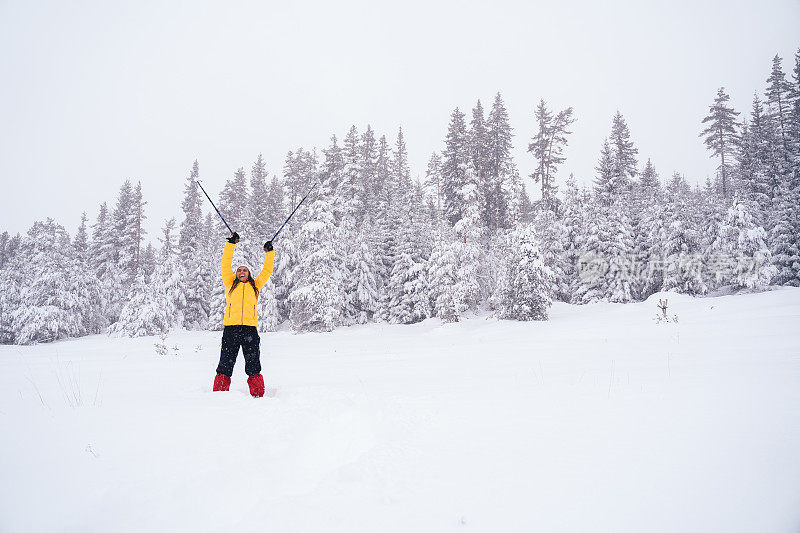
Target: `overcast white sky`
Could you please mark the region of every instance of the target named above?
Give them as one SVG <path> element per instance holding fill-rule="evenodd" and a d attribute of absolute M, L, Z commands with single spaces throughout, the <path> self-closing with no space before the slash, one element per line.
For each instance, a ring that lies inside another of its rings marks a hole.
<path fill-rule="evenodd" d="M 573 106 L 577 118 L 559 183 L 572 171 L 581 180 L 590 182 L 603 139 L 616 109 L 625 116 L 642 161 L 650 157 L 663 179 L 678 170 L 692 180 L 704 180 L 715 168 L 698 136 L 700 123 L 720 86 L 725 86 L 738 110 L 748 114 L 754 91 L 763 92 L 774 54 L 781 54 L 788 75 L 800 44 L 800 0 L 736 1 L 485 1 L 410 2 L 348 1 L 294 2 L 108 1 L 41 2 L 0 0 L 0 231 L 25 232 L 34 220 L 52 216 L 73 234 L 84 209 L 93 221 L 102 200 L 112 205 L 123 179 L 142 180 L 152 239 L 168 216 L 179 217 L 183 183 L 195 158 L 199 160 L 202 177 L 214 197 L 238 166 L 248 169 L 262 152 L 271 172 L 280 172 L 288 149 L 325 147 L 333 133 L 341 138 L 352 123 L 363 131 L 367 123 L 393 141 L 399 126 L 404 128 L 414 176 L 423 174 L 430 152 L 441 149 L 451 111 L 457 106 L 468 114 L 478 98 L 488 111 L 496 91 L 502 92 L 515 133 L 515 159 L 523 175 L 531 173 L 534 161 L 525 148 L 536 127 L 532 111 L 541 97 L 554 108 Z"/>

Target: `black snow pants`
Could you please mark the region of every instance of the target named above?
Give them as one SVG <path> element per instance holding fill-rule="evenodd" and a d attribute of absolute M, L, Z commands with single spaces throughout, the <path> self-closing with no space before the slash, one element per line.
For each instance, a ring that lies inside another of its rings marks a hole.
<path fill-rule="evenodd" d="M 245 372 L 249 377 L 261 373 L 260 354 L 260 338 L 256 327 L 244 325 L 233 325 L 223 327 L 220 361 L 216 373 L 231 377 L 240 346 L 241 346 L 245 360 Z"/>

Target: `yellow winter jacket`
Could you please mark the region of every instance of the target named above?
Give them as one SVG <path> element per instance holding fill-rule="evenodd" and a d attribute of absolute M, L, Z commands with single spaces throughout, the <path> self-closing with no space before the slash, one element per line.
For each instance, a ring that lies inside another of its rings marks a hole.
<path fill-rule="evenodd" d="M 223 326 L 238 325 L 258 326 L 258 322 L 256 305 L 257 301 L 257 296 L 250 283 L 238 283 L 234 291 L 230 290 L 236 278 L 232 268 L 232 263 L 235 245 L 231 243 L 225 243 L 221 264 L 221 273 L 226 295 L 226 308 L 223 322 Z M 254 281 L 257 288 L 261 290 L 270 277 L 273 271 L 275 254 L 274 250 L 265 252 L 265 259 L 263 268 Z"/>

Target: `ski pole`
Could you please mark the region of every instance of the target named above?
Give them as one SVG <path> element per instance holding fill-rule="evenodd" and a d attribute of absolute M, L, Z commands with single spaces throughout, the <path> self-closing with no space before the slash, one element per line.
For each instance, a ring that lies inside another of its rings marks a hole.
<path fill-rule="evenodd" d="M 318 184 L 317 181 L 312 187 L 306 195 L 302 199 L 291 213 L 284 223 L 274 235 L 271 240 L 271 241 L 275 239 L 289 221 L 297 210 L 311 193 Z"/>
<path fill-rule="evenodd" d="M 199 180 L 194 180 L 201 189 L 219 216 L 230 232 L 232 234 L 234 233 L 221 214 L 205 190 L 201 185 Z"/>

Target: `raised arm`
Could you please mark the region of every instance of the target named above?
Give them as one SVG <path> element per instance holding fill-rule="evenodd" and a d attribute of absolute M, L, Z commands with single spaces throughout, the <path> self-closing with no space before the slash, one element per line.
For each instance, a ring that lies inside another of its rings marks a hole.
<path fill-rule="evenodd" d="M 223 252 L 221 262 L 221 275 L 224 286 L 227 288 L 233 284 L 235 277 L 233 273 L 232 266 L 233 257 L 235 246 L 235 242 L 239 242 L 238 234 L 234 233 L 232 237 L 226 243 Z"/>
<path fill-rule="evenodd" d="M 273 271 L 274 265 L 275 253 L 270 240 L 264 245 L 265 257 L 263 268 L 256 278 L 255 281 L 256 286 L 259 290 L 263 287 L 270 277 Z"/>

